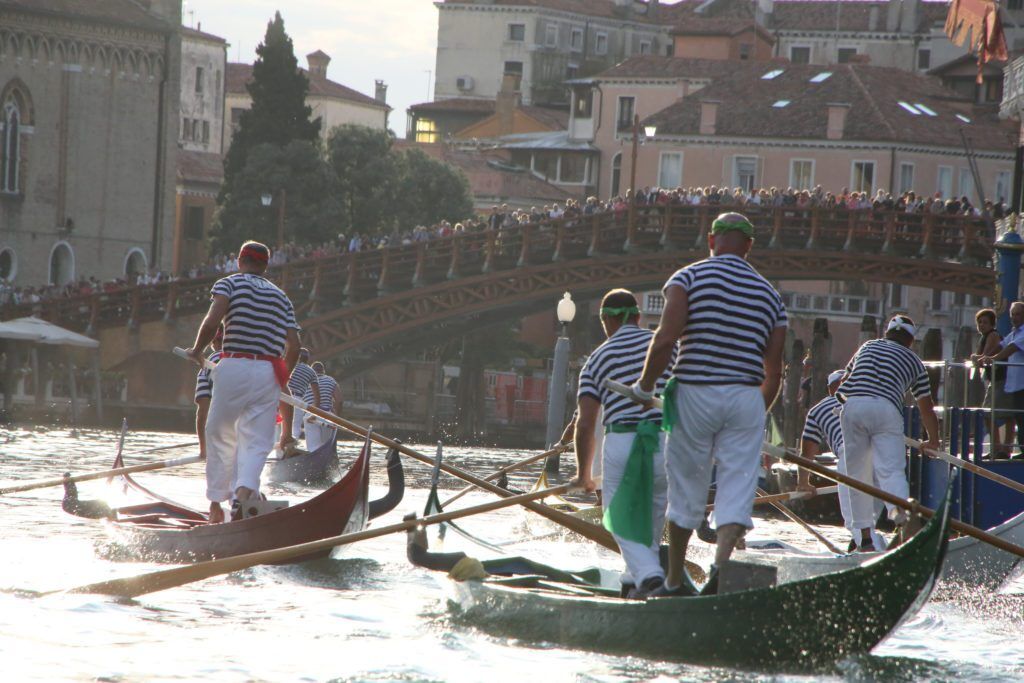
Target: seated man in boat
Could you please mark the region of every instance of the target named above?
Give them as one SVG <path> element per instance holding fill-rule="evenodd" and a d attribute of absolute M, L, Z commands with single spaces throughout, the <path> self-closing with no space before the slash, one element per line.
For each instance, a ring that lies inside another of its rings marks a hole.
<path fill-rule="evenodd" d="M 926 451 L 939 448 L 938 425 L 928 377 L 922 361 L 911 349 L 916 333 L 914 322 L 906 315 L 897 315 L 888 321 L 884 338 L 867 341 L 858 349 L 846 367 L 844 380 L 835 397 L 842 403 L 841 422 L 845 457 L 840 462 L 840 471 L 868 484 L 875 475 L 880 488 L 903 499 L 909 497 L 909 485 L 906 475 L 906 453 L 903 412 L 905 395 L 909 390 L 917 401 L 929 440 L 922 445 Z M 885 549 L 876 547 L 874 503 L 872 497 L 859 491 L 847 488 L 850 503 L 845 523 L 853 532 L 858 549 L 868 551 Z M 891 519 L 899 525 L 905 525 L 911 518 L 902 509 L 885 503 Z"/>
<path fill-rule="evenodd" d="M 340 387 L 335 379 L 325 374 L 325 367 L 320 361 L 313 363 L 312 368 L 316 374 L 316 378 L 306 390 L 303 400 L 325 411 L 338 415 L 340 411 L 341 401 Z M 309 452 L 313 452 L 333 439 L 336 431 L 335 427 L 320 420 L 313 415 L 309 415 L 305 420 L 306 445 Z"/>
<path fill-rule="evenodd" d="M 645 407 L 606 388 L 605 381 L 612 380 L 630 385 L 639 378 L 647 348 L 654 333 L 638 326 L 640 312 L 635 296 L 627 290 L 617 288 L 607 293 L 601 302 L 600 319 L 607 338 L 590 356 L 580 374 L 576 426 L 574 438 L 578 474 L 573 484 L 591 492 L 596 489 L 591 467 L 596 456 L 603 459 L 603 523 L 614 536 L 626 565 L 623 584 L 634 584 L 627 597 L 641 598 L 663 585 L 664 574 L 659 555 L 667 501 L 667 489 L 660 433 L 662 415 L 659 410 Z M 595 428 L 599 411 L 603 411 L 604 438 L 603 453 L 595 455 Z M 663 390 L 671 375 L 666 368 L 657 380 L 657 389 Z"/>
<path fill-rule="evenodd" d="M 219 503 L 232 499 L 232 518 L 241 517 L 241 503 L 257 494 L 265 461 L 274 444 L 275 421 L 280 392 L 287 389 L 287 381 L 297 360 L 300 342 L 293 304 L 282 290 L 264 277 L 270 257 L 270 249 L 259 242 L 245 242 L 239 252 L 237 260 L 238 271 L 215 282 L 211 290 L 211 306 L 199 328 L 194 345 L 187 353 L 198 364 L 203 364 L 202 351 L 213 338 L 222 321 L 225 329 L 221 360 L 210 373 L 215 386 L 205 429 L 207 449 L 206 470 L 211 523 L 224 522 L 224 512 Z"/>
<path fill-rule="evenodd" d="M 751 514 L 760 465 L 766 412 L 775 400 L 781 383 L 783 349 L 788 320 L 780 295 L 746 260 L 754 239 L 754 227 L 742 213 L 723 213 L 714 220 L 708 238 L 711 258 L 688 265 L 671 276 L 664 287 L 665 304 L 658 329 L 651 340 L 642 376 L 631 388 L 636 401 L 651 401 L 664 370 L 674 360 L 673 379 L 666 390 L 663 422 L 669 433 L 666 446 L 670 531 L 669 567 L 662 595 L 689 595 L 696 592 L 683 567 L 691 534 L 703 520 L 713 466 L 716 470 L 715 519 L 718 533 L 715 561 L 705 592 L 717 591 L 716 567 L 727 561 L 746 530 L 753 527 Z"/>
<path fill-rule="evenodd" d="M 320 405 L 319 388 L 315 381 L 317 374 L 309 364 L 310 350 L 304 347 L 300 349 L 298 362 L 292 372 L 288 384 L 288 388 L 292 396 L 304 397 L 308 389 L 312 388 L 314 405 Z M 281 402 L 280 409 L 282 420 L 282 426 L 279 447 L 286 457 L 293 448 L 296 442 L 303 434 L 303 421 L 301 417 L 295 419 L 293 406 L 285 402 Z"/>
<path fill-rule="evenodd" d="M 206 447 L 205 430 L 209 408 L 213 390 L 213 385 L 209 369 L 204 366 L 197 373 L 194 401 L 197 407 L 196 416 L 196 432 L 200 446 L 200 457 L 206 459 Z M 220 325 L 210 346 L 213 350 L 208 359 L 211 363 L 215 364 L 220 361 L 224 330 Z"/>

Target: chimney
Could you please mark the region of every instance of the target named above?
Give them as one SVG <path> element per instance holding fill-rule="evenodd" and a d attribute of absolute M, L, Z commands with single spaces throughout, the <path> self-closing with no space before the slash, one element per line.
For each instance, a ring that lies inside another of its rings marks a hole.
<path fill-rule="evenodd" d="M 660 11 L 660 4 L 659 0 L 648 0 L 648 4 L 647 15 L 648 19 L 654 20 L 658 18 Z"/>
<path fill-rule="evenodd" d="M 521 104 L 520 81 L 520 75 L 512 73 L 504 73 L 501 88 L 496 98 L 496 112 L 498 116 L 499 136 L 512 134 L 514 126 L 514 112 Z"/>
<path fill-rule="evenodd" d="M 699 133 L 702 135 L 715 135 L 716 131 L 716 127 L 717 111 L 720 101 L 710 100 L 702 100 L 700 103 L 700 116 Z"/>
<path fill-rule="evenodd" d="M 326 79 L 328 66 L 332 58 L 321 50 L 318 50 L 307 55 L 308 71 L 311 76 L 322 79 Z"/>
<path fill-rule="evenodd" d="M 755 7 L 755 18 L 757 22 L 763 26 L 768 26 L 774 10 L 774 0 L 757 0 Z"/>
<path fill-rule="evenodd" d="M 902 0 L 900 25 L 903 32 L 905 33 L 916 32 L 919 19 L 919 0 Z"/>
<path fill-rule="evenodd" d="M 897 32 L 900 28 L 900 20 L 902 0 L 888 0 L 887 5 L 886 32 Z"/>
<path fill-rule="evenodd" d="M 388 85 L 382 80 L 375 80 L 375 100 L 382 104 L 386 104 L 387 98 L 387 93 Z"/>
<path fill-rule="evenodd" d="M 880 11 L 878 5 L 872 5 L 869 10 L 868 29 L 869 31 L 874 32 L 878 30 Z"/>
<path fill-rule="evenodd" d="M 826 138 L 830 140 L 836 140 L 843 139 L 844 135 L 845 123 L 850 107 L 848 103 L 827 103 L 827 112 L 828 113 Z"/>

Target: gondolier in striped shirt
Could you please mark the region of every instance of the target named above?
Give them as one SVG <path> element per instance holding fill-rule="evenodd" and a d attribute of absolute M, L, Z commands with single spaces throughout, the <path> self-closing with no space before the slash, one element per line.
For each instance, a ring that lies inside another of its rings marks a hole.
<path fill-rule="evenodd" d="M 197 374 L 194 401 L 197 407 L 196 416 L 196 432 L 200 446 L 200 457 L 206 459 L 206 447 L 205 430 L 213 389 L 213 385 L 209 368 L 202 366 Z M 223 326 L 219 326 L 213 340 L 210 345 L 213 350 L 207 359 L 214 364 L 220 361 L 223 338 Z"/>
<path fill-rule="evenodd" d="M 312 386 L 313 405 L 320 405 L 319 387 L 315 381 L 317 374 L 309 364 L 310 350 L 304 347 L 300 349 L 298 361 L 292 371 L 288 384 L 288 389 L 293 396 L 303 397 Z M 281 403 L 282 426 L 279 447 L 284 455 L 293 450 L 296 440 L 302 437 L 303 431 L 303 419 L 294 417 L 294 409 L 290 404 Z"/>
<path fill-rule="evenodd" d="M 340 387 L 334 378 L 326 374 L 324 365 L 320 362 L 316 362 L 312 365 L 316 378 L 307 388 L 302 400 L 323 410 L 336 415 L 340 414 L 341 397 Z M 313 415 L 309 415 L 305 421 L 306 443 L 308 451 L 312 452 L 335 437 L 336 428 L 320 420 Z"/>
<path fill-rule="evenodd" d="M 263 467 L 274 442 L 275 419 L 281 390 L 286 390 L 291 370 L 297 359 L 300 343 L 293 305 L 285 293 L 263 276 L 271 253 L 265 245 L 247 241 L 238 253 L 238 272 L 218 280 L 211 289 L 211 306 L 197 333 L 196 342 L 188 352 L 195 362 L 202 364 L 201 353 L 223 321 L 225 329 L 221 360 L 210 374 L 215 386 L 206 426 L 207 458 L 206 462 L 207 496 L 210 501 L 210 521 L 214 523 L 225 520 L 220 503 L 234 498 L 233 511 L 258 491 Z"/>
<path fill-rule="evenodd" d="M 593 460 L 602 457 L 595 447 L 595 427 L 602 408 L 604 428 L 602 484 L 603 521 L 619 545 L 627 570 L 622 578 L 624 586 L 633 585 L 627 596 L 640 599 L 663 584 L 664 574 L 659 557 L 660 542 L 664 526 L 667 496 L 664 462 L 661 444 L 661 411 L 641 405 L 606 388 L 605 381 L 612 380 L 630 385 L 639 378 L 647 348 L 653 333 L 638 326 L 640 312 L 635 296 L 627 290 L 617 289 L 607 293 L 601 302 L 600 319 L 607 338 L 590 356 L 580 374 L 576 425 L 574 437 L 578 476 L 574 484 L 593 492 L 597 486 L 591 475 Z M 666 370 L 658 380 L 657 387 L 662 391 L 671 374 Z"/>
<path fill-rule="evenodd" d="M 905 395 L 909 390 L 917 401 L 929 440 L 923 444 L 926 450 L 938 449 L 938 426 L 928 377 L 922 361 L 911 349 L 916 333 L 914 322 L 908 316 L 896 315 L 888 322 L 884 338 L 866 341 L 856 352 L 846 367 L 846 377 L 836 396 L 843 405 L 841 419 L 845 457 L 840 463 L 840 471 L 870 485 L 874 475 L 880 488 L 903 499 L 909 497 L 909 486 L 906 474 L 906 454 L 903 413 Z M 860 550 L 883 550 L 874 546 L 874 505 L 871 496 L 846 487 L 840 487 L 840 499 L 849 496 L 849 516 L 845 520 Z M 902 509 L 885 503 L 889 513 L 899 525 L 909 520 Z"/>
<path fill-rule="evenodd" d="M 656 391 L 656 382 L 673 359 L 676 341 L 680 343 L 669 388 L 665 391 L 664 423 L 670 432 L 666 444 L 670 546 L 668 575 L 660 594 L 692 594 L 695 590 L 684 570 L 685 554 L 692 531 L 701 526 L 714 464 L 716 472 L 715 520 L 718 532 L 715 566 L 727 560 L 747 529 L 752 527 L 751 511 L 757 483 L 766 411 L 776 398 L 780 385 L 787 316 L 778 291 L 745 260 L 754 240 L 754 227 L 742 213 L 723 213 L 714 220 L 708 238 L 711 257 L 678 270 L 664 285 L 665 305 L 658 328 L 650 344 L 642 377 L 632 388 L 636 400 L 649 401 Z M 717 590 L 717 578 L 713 570 L 706 592 Z"/>

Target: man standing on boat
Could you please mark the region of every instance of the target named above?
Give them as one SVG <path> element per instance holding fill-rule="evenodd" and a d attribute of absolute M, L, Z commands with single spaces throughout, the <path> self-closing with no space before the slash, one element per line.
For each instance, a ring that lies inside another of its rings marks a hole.
<path fill-rule="evenodd" d="M 308 386 L 303 397 L 304 401 L 321 409 L 336 415 L 340 413 L 341 399 L 340 387 L 335 379 L 325 374 L 324 364 L 318 361 L 311 366 L 317 378 Z M 324 423 L 311 414 L 306 420 L 305 426 L 307 451 L 313 452 L 321 446 L 334 438 L 336 428 L 332 425 Z"/>
<path fill-rule="evenodd" d="M 842 405 L 841 420 L 845 457 L 840 463 L 840 472 L 869 484 L 875 475 L 880 488 L 903 499 L 909 497 L 909 485 L 906 474 L 906 454 L 903 412 L 905 395 L 909 390 L 917 401 L 928 439 L 923 446 L 926 451 L 939 449 L 938 426 L 928 377 L 922 361 L 911 349 L 916 333 L 916 326 L 908 316 L 896 315 L 889 321 L 883 338 L 865 342 L 846 366 L 846 377 L 836 396 Z M 883 550 L 875 547 L 874 531 L 875 513 L 873 499 L 868 495 L 841 485 L 839 495 L 849 497 L 848 517 L 844 518 L 860 551 Z M 903 525 L 910 519 L 903 509 L 887 504 L 889 514 L 897 524 Z"/>
<path fill-rule="evenodd" d="M 212 339 L 223 320 L 225 331 L 221 360 L 210 374 L 215 385 L 205 431 L 207 446 L 206 474 L 211 523 L 225 521 L 220 503 L 234 498 L 232 517 L 241 513 L 241 503 L 258 493 L 263 465 L 274 444 L 275 419 L 281 390 L 287 390 L 287 382 L 300 350 L 299 331 L 292 303 L 284 292 L 264 277 L 270 256 L 269 248 L 259 242 L 245 242 L 237 258 L 238 272 L 216 281 L 211 290 L 211 306 L 197 333 L 195 343 L 188 353 L 195 362 L 202 364 L 202 350 Z"/>
<path fill-rule="evenodd" d="M 196 432 L 200 446 L 200 457 L 206 460 L 206 445 L 205 430 L 213 389 L 213 385 L 209 368 L 203 366 L 197 373 L 195 394 L 194 401 L 197 407 L 196 414 Z M 221 351 L 223 340 L 223 326 L 219 326 L 213 340 L 210 345 L 213 351 L 208 358 L 209 362 L 214 364 L 218 363 L 221 357 Z"/>
<path fill-rule="evenodd" d="M 592 475 L 592 462 L 602 456 L 595 447 L 595 431 L 599 412 L 603 411 L 604 430 L 602 484 L 603 523 L 614 536 L 626 564 L 623 585 L 632 584 L 628 597 L 641 598 L 663 585 L 664 571 L 658 557 L 667 504 L 667 489 L 660 433 L 662 415 L 659 410 L 642 406 L 604 387 L 607 379 L 631 385 L 640 376 L 646 350 L 654 333 L 638 326 L 640 312 L 635 296 L 627 290 L 616 289 L 607 293 L 601 302 L 600 319 L 607 338 L 590 356 L 580 374 L 577 413 L 574 438 L 578 475 L 572 484 L 593 492 L 597 487 Z M 666 370 L 657 380 L 657 388 L 662 391 L 671 375 Z"/>
<path fill-rule="evenodd" d="M 766 411 L 776 398 L 780 387 L 787 316 L 778 291 L 745 260 L 754 242 L 754 227 L 743 214 L 726 212 L 714 219 L 708 239 L 711 257 L 678 270 L 663 287 L 665 303 L 659 326 L 652 339 L 641 378 L 631 389 L 638 402 L 651 401 L 663 371 L 675 357 L 673 378 L 665 392 L 664 425 L 669 434 L 666 445 L 670 534 L 669 568 L 664 587 L 655 595 L 689 595 L 696 592 L 683 567 L 691 532 L 700 526 L 704 514 L 713 466 L 717 466 L 715 508 L 717 531 L 716 567 L 728 560 L 745 530 L 752 527 L 751 511 L 758 478 Z M 716 591 L 718 581 L 714 572 L 705 591 Z M 673 352 L 678 339 L 681 347 L 677 355 Z"/>
<path fill-rule="evenodd" d="M 312 388 L 314 406 L 320 404 L 319 387 L 315 381 L 317 374 L 309 364 L 310 350 L 304 347 L 300 349 L 298 361 L 292 371 L 288 384 L 288 388 L 292 396 L 303 397 L 308 389 Z M 283 455 L 287 455 L 290 450 L 294 449 L 295 442 L 302 436 L 303 428 L 303 422 L 301 418 L 295 420 L 294 409 L 290 404 L 282 402 L 280 408 L 282 419 L 281 437 L 279 443 L 279 447 Z"/>

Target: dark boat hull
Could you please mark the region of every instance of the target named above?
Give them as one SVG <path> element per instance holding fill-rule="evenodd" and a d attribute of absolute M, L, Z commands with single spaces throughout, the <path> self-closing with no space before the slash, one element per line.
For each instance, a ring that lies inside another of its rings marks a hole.
<path fill-rule="evenodd" d="M 363 529 L 368 520 L 368 497 L 370 448 L 367 444 L 344 477 L 322 493 L 296 506 L 238 521 L 212 525 L 205 522 L 205 516 L 161 498 L 130 480 L 133 487 L 161 502 L 155 508 L 167 508 L 168 514 L 144 514 L 135 516 L 130 508 L 120 509 L 117 519 L 106 522 L 118 558 L 147 561 L 185 563 L 217 559 L 304 543 Z M 291 561 L 307 560 L 312 557 L 301 557 Z M 148 512 L 143 505 L 138 511 Z"/>
<path fill-rule="evenodd" d="M 780 586 L 705 597 L 659 599 L 643 602 L 601 597 L 580 597 L 549 590 L 502 585 L 500 580 L 470 581 L 455 584 L 457 593 L 451 604 L 457 620 L 502 635 L 602 652 L 612 652 L 706 664 L 789 670 L 817 669 L 847 656 L 868 653 L 925 602 L 939 574 L 946 547 L 948 508 L 946 504 L 922 532 L 899 549 L 861 567 Z"/>
<path fill-rule="evenodd" d="M 297 483 L 310 484 L 324 481 L 329 479 L 337 472 L 338 464 L 336 438 L 320 446 L 313 452 L 280 460 L 268 460 L 264 475 L 269 483 Z"/>

